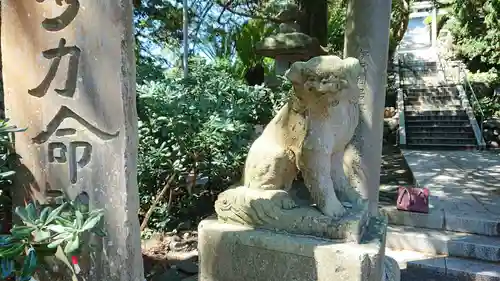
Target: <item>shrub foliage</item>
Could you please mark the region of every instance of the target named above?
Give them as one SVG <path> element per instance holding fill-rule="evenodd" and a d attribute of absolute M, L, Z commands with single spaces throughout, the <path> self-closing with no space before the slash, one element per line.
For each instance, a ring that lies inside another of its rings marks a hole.
<path fill-rule="evenodd" d="M 190 67 L 190 76 L 184 80 L 179 70 L 168 73 L 163 80 L 146 83 L 138 88 L 139 137 L 140 137 L 139 152 L 138 175 L 142 212 L 147 211 L 158 192 L 166 183 L 169 177 L 174 177 L 166 196 L 156 208 L 149 222 L 150 227 L 160 229 L 177 227 L 180 222 L 190 218 L 195 220 L 212 208 L 212 202 L 218 192 L 241 178 L 242 166 L 251 142 L 255 137 L 254 126 L 266 124 L 272 117 L 275 109 L 279 107 L 285 99 L 289 85 L 285 85 L 277 94 L 262 86 L 248 86 L 233 75 L 227 62 L 208 64 L 201 60 L 192 60 Z"/>

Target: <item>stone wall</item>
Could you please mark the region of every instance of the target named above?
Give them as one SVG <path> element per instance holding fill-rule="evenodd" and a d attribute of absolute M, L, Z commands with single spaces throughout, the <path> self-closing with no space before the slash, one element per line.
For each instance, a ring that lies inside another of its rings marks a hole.
<path fill-rule="evenodd" d="M 398 131 L 399 123 L 397 112 L 395 108 L 393 107 L 386 107 L 384 113 L 384 125 L 383 138 L 384 144 L 397 144 L 397 135 Z"/>
<path fill-rule="evenodd" d="M 500 148 L 500 118 L 492 118 L 488 120 L 486 120 L 483 124 L 483 135 L 488 148 L 496 148 L 496 149 Z"/>

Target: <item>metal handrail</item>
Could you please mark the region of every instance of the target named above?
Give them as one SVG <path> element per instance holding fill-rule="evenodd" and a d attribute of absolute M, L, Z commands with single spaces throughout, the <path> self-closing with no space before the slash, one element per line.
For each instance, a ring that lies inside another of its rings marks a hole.
<path fill-rule="evenodd" d="M 478 98 L 477 97 L 473 88 L 467 78 L 467 74 L 464 69 L 461 63 L 457 63 L 458 69 L 458 84 L 463 84 L 466 96 L 469 100 L 469 102 L 473 105 L 473 111 L 476 112 L 478 111 L 474 107 L 477 107 L 479 112 L 481 116 L 480 127 L 481 134 L 481 138 L 483 138 L 484 126 L 485 115 Z M 437 56 L 440 66 L 440 67 L 443 72 L 445 83 L 449 84 L 446 77 L 446 69 L 448 69 L 448 62 L 442 59 L 438 52 Z M 470 91 L 470 99 L 467 93 L 467 87 Z M 475 101 L 471 103 L 471 99 Z M 462 73 L 463 75 L 463 82 L 462 79 Z"/>
<path fill-rule="evenodd" d="M 463 74 L 463 78 L 465 86 L 464 85 L 464 89 L 466 92 L 466 97 L 467 95 L 467 87 L 470 89 L 471 95 L 470 95 L 474 100 L 481 115 L 480 130 L 481 128 L 481 136 L 482 136 L 484 132 L 483 127 L 485 119 L 485 115 L 478 98 L 477 97 L 473 88 L 467 78 L 467 74 L 461 64 L 458 65 L 459 71 L 459 82 L 460 82 L 462 74 Z"/>

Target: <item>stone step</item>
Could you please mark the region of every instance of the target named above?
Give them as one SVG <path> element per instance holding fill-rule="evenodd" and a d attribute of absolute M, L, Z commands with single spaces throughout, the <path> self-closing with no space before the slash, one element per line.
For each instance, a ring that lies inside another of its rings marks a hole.
<path fill-rule="evenodd" d="M 442 89 L 431 87 L 427 87 L 423 88 L 407 88 L 403 89 L 403 94 L 407 97 L 417 97 L 424 96 L 441 97 L 458 96 L 458 91 L 454 88 L 448 88 Z"/>
<path fill-rule="evenodd" d="M 459 82 L 459 81 L 454 78 L 450 77 L 446 77 L 443 83 L 444 83 L 448 86 L 451 87 L 455 87 L 463 85 L 463 84 Z"/>
<path fill-rule="evenodd" d="M 424 111 L 456 111 L 463 110 L 462 106 L 457 105 L 443 106 L 415 106 L 405 105 L 405 112 L 408 111 L 415 111 L 419 112 Z"/>
<path fill-rule="evenodd" d="M 408 70 L 404 70 L 399 73 L 401 80 L 402 81 L 408 79 L 412 80 L 415 82 L 421 80 L 438 79 L 438 73 L 432 70 L 420 70 L 412 71 Z"/>
<path fill-rule="evenodd" d="M 478 149 L 477 145 L 455 144 L 425 144 L 419 143 L 421 144 L 407 144 L 406 143 L 405 148 L 409 149 L 418 150 L 456 150 L 471 151 L 476 150 Z"/>
<path fill-rule="evenodd" d="M 456 106 L 460 107 L 461 106 L 461 102 L 460 101 L 455 99 L 456 100 L 448 100 L 450 101 L 440 100 L 431 101 L 421 100 L 407 100 L 404 102 L 405 106 L 418 106 L 422 107 L 429 106 L 427 107 L 436 106 Z"/>
<path fill-rule="evenodd" d="M 402 61 L 399 63 L 400 67 L 406 67 L 410 68 L 419 67 L 437 67 L 438 65 L 437 61 L 433 61 L 415 60 L 406 59 Z"/>
<path fill-rule="evenodd" d="M 430 86 L 428 87 L 411 87 L 406 89 L 406 90 L 410 90 L 416 92 L 441 92 L 452 91 L 456 91 L 456 87 L 452 86 Z"/>
<path fill-rule="evenodd" d="M 437 76 L 433 73 L 421 73 L 423 72 L 417 73 L 413 73 L 407 72 L 409 73 L 404 73 L 400 78 L 400 83 L 404 84 L 404 89 L 413 88 L 425 88 L 434 87 L 437 85 L 438 81 L 435 76 Z"/>
<path fill-rule="evenodd" d="M 442 95 L 424 94 L 426 95 L 420 94 L 415 94 L 411 95 L 407 95 L 403 98 L 405 103 L 410 102 L 414 102 L 418 101 L 431 103 L 436 102 L 450 102 L 457 103 L 457 101 L 460 105 L 461 101 L 458 95 L 454 95 L 451 94 L 447 95 Z"/>
<path fill-rule="evenodd" d="M 386 248 L 386 255 L 397 261 L 401 270 L 401 281 L 500 281 L 500 264 L 454 257 L 436 256 L 410 251 L 394 251 Z"/>
<path fill-rule="evenodd" d="M 409 132 L 452 132 L 450 133 L 459 132 L 469 132 L 472 130 L 472 126 L 469 124 L 466 126 L 456 126 L 452 125 L 442 126 L 437 126 L 424 124 L 418 125 L 420 124 L 412 124 L 408 125 L 407 123 L 406 130 Z"/>
<path fill-rule="evenodd" d="M 475 145 L 476 143 L 476 139 L 474 138 L 462 138 L 464 137 L 450 138 L 424 137 L 413 137 L 407 136 L 407 145 L 420 145 L 424 144 L 425 145 L 429 144 L 440 145 Z"/>
<path fill-rule="evenodd" d="M 453 110 L 433 111 L 412 111 L 406 110 L 405 112 L 405 116 L 463 116 L 467 117 L 468 116 L 464 110 Z"/>
<path fill-rule="evenodd" d="M 424 66 L 420 65 L 421 66 L 416 65 L 414 66 L 412 66 L 400 67 L 399 70 L 400 75 L 404 76 L 404 75 L 421 74 L 423 73 L 428 74 L 432 73 L 433 74 L 437 74 L 438 72 L 437 68 L 435 67 Z"/>
<path fill-rule="evenodd" d="M 449 231 L 467 233 L 488 236 L 500 237 L 500 216 L 480 213 L 456 213 L 444 210 L 445 207 L 435 206 L 441 204 L 431 197 L 430 211 L 427 214 L 423 213 L 400 211 L 394 206 L 385 206 L 380 209 L 381 213 L 387 215 L 390 224 L 394 225 Z"/>
<path fill-rule="evenodd" d="M 387 246 L 393 250 L 407 250 L 414 251 L 436 255 L 443 255 L 481 260 L 491 262 L 500 262 L 500 237 L 491 237 L 487 236 L 463 233 L 402 226 L 392 225 L 388 227 L 387 240 Z"/>
<path fill-rule="evenodd" d="M 436 71 L 437 69 L 437 64 L 433 64 L 425 63 L 427 64 L 415 63 L 403 63 L 399 65 L 399 70 L 402 71 L 421 71 L 432 70 Z"/>
<path fill-rule="evenodd" d="M 404 120 L 406 121 L 406 125 L 410 127 L 415 125 L 416 126 L 432 126 L 436 127 L 445 126 L 465 126 L 470 125 L 470 124 L 469 120 Z"/>
<path fill-rule="evenodd" d="M 456 120 L 469 122 L 469 119 L 467 115 L 457 115 L 453 116 L 439 115 L 434 115 L 436 116 L 430 115 L 426 115 L 428 116 L 407 116 L 406 115 L 405 120 L 418 121 L 428 120 L 439 121 L 445 121 L 452 120 L 452 121 Z"/>
<path fill-rule="evenodd" d="M 439 99 L 458 98 L 460 97 L 458 91 L 451 89 L 447 90 L 427 89 L 422 90 L 418 89 L 408 89 L 403 91 L 404 97 L 409 98 L 430 98 Z"/>
<path fill-rule="evenodd" d="M 403 88 L 407 88 L 416 86 L 423 87 L 430 87 L 436 84 L 436 82 L 434 81 L 417 80 L 413 79 L 405 78 L 401 78 L 400 82 L 400 86 Z"/>
<path fill-rule="evenodd" d="M 438 72 L 436 70 L 432 69 L 424 69 L 420 68 L 422 69 L 400 69 L 400 71 L 399 73 L 401 77 L 421 76 L 424 75 L 433 76 L 437 76 Z"/>
<path fill-rule="evenodd" d="M 407 63 L 405 62 L 398 65 L 400 70 L 407 70 L 405 71 L 412 70 L 416 71 L 421 70 L 429 70 L 427 69 L 433 70 L 437 70 L 437 64 L 428 64 L 430 63 L 422 64 L 418 62 L 416 63 Z"/>
<path fill-rule="evenodd" d="M 453 101 L 457 100 L 461 100 L 460 96 L 458 94 L 450 93 L 444 93 L 440 94 L 434 93 L 407 93 L 409 94 L 404 94 L 404 97 L 405 101 L 414 100 L 434 101 L 438 101 L 439 100 L 444 101 L 453 100 Z"/>
<path fill-rule="evenodd" d="M 437 131 L 431 132 L 407 130 L 406 134 L 408 138 L 458 138 L 463 137 L 475 140 L 475 136 L 473 131 L 461 132 L 449 132 Z"/>

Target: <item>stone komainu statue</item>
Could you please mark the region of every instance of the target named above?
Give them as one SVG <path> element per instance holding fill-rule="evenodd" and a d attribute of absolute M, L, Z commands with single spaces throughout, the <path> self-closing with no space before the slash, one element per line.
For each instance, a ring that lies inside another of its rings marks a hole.
<path fill-rule="evenodd" d="M 359 195 L 349 183 L 346 177 L 343 166 L 344 151 L 353 136 L 359 120 L 358 100 L 360 96 L 357 80 L 361 70 L 360 62 L 354 58 L 341 59 L 335 56 L 318 56 L 306 62 L 295 62 L 285 75 L 293 84 L 294 94 L 265 128 L 262 134 L 251 146 L 245 164 L 243 186 L 226 191 L 220 194 L 215 206 L 219 219 L 235 221 L 252 224 L 274 224 L 281 219 L 279 226 L 283 227 L 283 218 L 288 216 L 295 205 L 287 193 L 300 170 L 305 184 L 309 190 L 313 202 L 322 213 L 323 218 L 340 219 L 345 215 L 346 210 L 341 202 L 347 202 L 354 206 L 361 202 Z M 301 216 L 295 210 L 292 216 Z"/>

